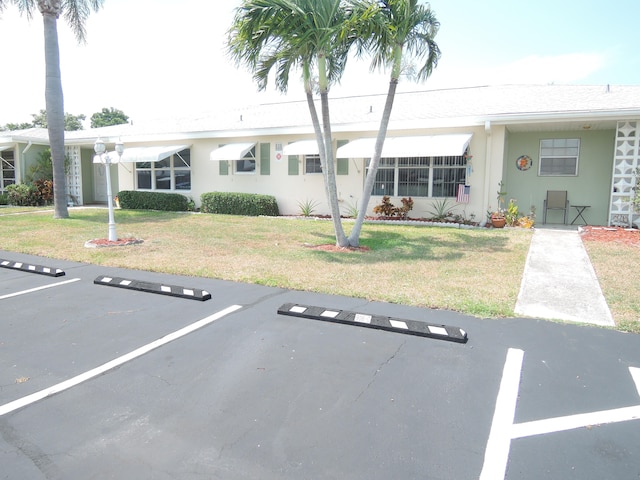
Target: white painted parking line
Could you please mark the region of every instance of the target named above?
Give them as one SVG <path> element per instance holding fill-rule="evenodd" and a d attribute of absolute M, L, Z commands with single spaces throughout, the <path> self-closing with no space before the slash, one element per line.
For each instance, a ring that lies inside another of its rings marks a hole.
<path fill-rule="evenodd" d="M 524 352 L 518 349 L 508 349 L 497 399 L 490 434 L 485 453 L 483 468 L 479 480 L 503 480 L 505 476 L 511 441 L 511 431 L 513 424 L 519 389 Z"/>
<path fill-rule="evenodd" d="M 630 367 L 629 366 L 629 370 L 636 387 L 639 397 L 640 395 L 640 368 Z"/>
<path fill-rule="evenodd" d="M 488 442 L 486 447 L 484 463 L 479 480 L 504 480 L 510 451 L 511 442 L 516 439 L 559 432 L 593 426 L 629 421 L 640 420 L 640 405 L 538 420 L 514 424 L 515 412 L 519 390 L 524 351 L 509 348 L 504 368 Z M 629 367 L 630 373 L 640 396 L 640 368 Z"/>
<path fill-rule="evenodd" d="M 162 346 L 182 337 L 242 308 L 240 305 L 233 305 L 220 311 L 137 349 L 91 370 L 60 383 L 4 405 L 0 406 L 0 416 L 4 415 L 34 403 L 45 398 L 68 389 L 102 374 Z"/>
<path fill-rule="evenodd" d="M 4 295 L 0 296 L 0 300 L 18 296 L 54 287 L 60 286 L 71 283 L 81 280 L 80 278 L 76 278 L 60 282 L 51 284 L 22 291 Z"/>
<path fill-rule="evenodd" d="M 527 422 L 513 425 L 512 430 L 511 438 L 514 439 L 575 429 L 591 426 L 608 424 L 640 419 L 640 406 L 631 406 L 622 408 L 586 413 Z"/>

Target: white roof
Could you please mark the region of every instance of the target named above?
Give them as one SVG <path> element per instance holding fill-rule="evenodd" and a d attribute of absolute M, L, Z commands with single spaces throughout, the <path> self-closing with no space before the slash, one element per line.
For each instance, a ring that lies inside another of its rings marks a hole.
<path fill-rule="evenodd" d="M 616 120 L 640 118 L 640 85 L 501 85 L 432 90 L 400 91 L 396 94 L 388 131 L 390 137 L 399 132 L 419 128 L 462 128 L 485 125 L 489 122 L 506 126 L 511 130 L 521 127 L 523 132 L 532 125 L 555 125 L 561 129 L 578 129 L 588 122 L 592 129 L 615 129 Z M 301 135 L 310 136 L 314 134 L 306 100 L 291 101 L 284 97 L 281 102 L 226 109 L 217 109 L 203 114 L 180 118 L 176 115 L 172 118 L 69 132 L 65 132 L 65 144 L 91 145 L 100 136 L 109 144 L 120 138 L 126 142 L 163 142 L 168 138 L 189 140 L 199 138 L 249 138 L 267 135 Z M 387 95 L 386 94 L 330 98 L 332 127 L 333 133 L 352 132 L 370 135 L 377 131 Z M 30 129 L 16 132 L 0 132 L 0 143 L 32 141 L 47 144 L 47 129 Z"/>

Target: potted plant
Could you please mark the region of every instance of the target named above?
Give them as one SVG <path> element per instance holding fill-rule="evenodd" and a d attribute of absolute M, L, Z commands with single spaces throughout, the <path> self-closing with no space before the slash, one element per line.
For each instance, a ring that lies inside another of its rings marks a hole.
<path fill-rule="evenodd" d="M 491 225 L 495 228 L 503 228 L 506 223 L 506 217 L 504 211 L 501 209 L 494 211 L 489 211 L 488 214 Z"/>
<path fill-rule="evenodd" d="M 503 228 L 506 223 L 506 218 L 504 206 L 504 198 L 506 197 L 507 193 L 504 187 L 505 187 L 504 182 L 500 180 L 499 185 L 499 189 L 497 193 L 498 208 L 496 211 L 490 212 L 490 217 L 491 223 L 494 228 Z"/>

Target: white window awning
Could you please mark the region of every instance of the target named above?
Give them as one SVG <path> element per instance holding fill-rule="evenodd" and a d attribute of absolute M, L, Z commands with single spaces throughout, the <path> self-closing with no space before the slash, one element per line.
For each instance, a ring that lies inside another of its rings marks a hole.
<path fill-rule="evenodd" d="M 319 150 L 318 145 L 316 140 L 304 140 L 291 143 L 283 147 L 283 155 L 315 155 L 319 154 Z"/>
<path fill-rule="evenodd" d="M 239 143 L 227 144 L 212 151 L 210 155 L 210 160 L 214 161 L 231 160 L 242 160 L 248 152 L 256 145 L 256 142 L 248 142 L 246 143 Z"/>
<path fill-rule="evenodd" d="M 451 156 L 463 156 L 472 138 L 472 134 L 453 134 L 451 135 L 417 136 L 407 137 L 394 137 L 386 138 L 383 146 L 382 157 L 386 158 L 407 157 L 428 157 Z M 376 138 L 361 138 L 348 143 L 337 150 L 336 158 L 372 158 Z"/>
<path fill-rule="evenodd" d="M 0 152 L 5 151 L 3 150 L 7 150 L 13 147 L 7 146 L 0 146 Z"/>
<path fill-rule="evenodd" d="M 185 149 L 190 148 L 191 147 L 187 145 L 172 146 L 142 147 L 125 148 L 121 159 L 115 151 L 114 151 L 101 155 L 103 156 L 95 155 L 94 158 L 93 163 L 104 163 L 104 157 L 108 156 L 110 160 L 110 163 L 129 162 L 133 163 L 144 162 L 158 162 Z"/>

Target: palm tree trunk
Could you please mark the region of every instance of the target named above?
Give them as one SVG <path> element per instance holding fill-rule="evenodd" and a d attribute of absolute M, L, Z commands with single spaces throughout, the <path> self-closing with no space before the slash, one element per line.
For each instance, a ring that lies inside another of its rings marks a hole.
<path fill-rule="evenodd" d="M 64 163 L 64 106 L 60 67 L 59 49 L 57 27 L 57 16 L 48 12 L 43 12 L 45 49 L 46 77 L 45 95 L 49 141 L 52 155 L 54 198 L 54 218 L 68 218 L 66 182 Z"/>
<path fill-rule="evenodd" d="M 328 201 L 336 238 L 336 246 L 345 247 L 349 245 L 346 235 L 343 228 L 339 209 L 335 169 L 333 154 L 332 135 L 328 93 L 329 89 L 329 85 L 327 77 L 327 62 L 326 57 L 322 52 L 318 56 L 318 75 L 321 104 L 322 124 L 322 131 L 324 143 L 325 159 L 325 163 L 323 172 Z"/>
<path fill-rule="evenodd" d="M 343 228 L 339 209 L 335 168 L 333 155 L 332 138 L 329 110 L 328 92 L 325 91 L 321 93 L 321 103 L 323 122 L 324 140 L 326 159 L 326 184 L 330 209 L 336 236 L 336 245 L 342 247 L 348 246 L 349 242 Z"/>
<path fill-rule="evenodd" d="M 349 245 L 355 247 L 359 246 L 359 238 L 372 192 L 380 161 L 383 147 L 386 136 L 398 82 L 398 77 L 392 78 L 389 87 L 385 105 L 374 149 L 374 152 L 370 162 L 364 185 L 360 208 L 353 227 L 348 239 Z"/>

